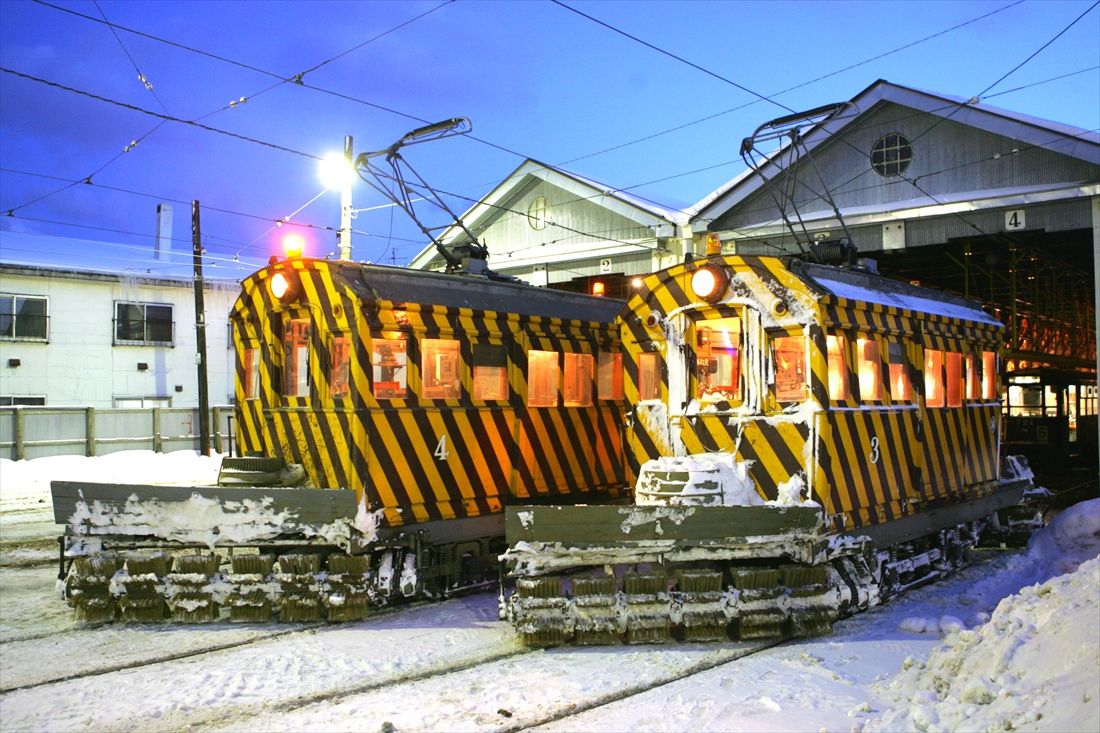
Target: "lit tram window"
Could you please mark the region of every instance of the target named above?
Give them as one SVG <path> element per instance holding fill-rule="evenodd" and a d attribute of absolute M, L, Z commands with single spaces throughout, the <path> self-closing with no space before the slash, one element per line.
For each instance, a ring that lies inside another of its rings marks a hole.
<path fill-rule="evenodd" d="M 720 401 L 739 402 L 741 397 L 741 321 L 738 317 L 708 320 L 696 329 L 696 346 L 698 389 L 698 398 L 707 401 Z"/>
<path fill-rule="evenodd" d="M 945 403 L 944 396 L 943 371 L 943 351 L 925 348 L 924 355 L 924 366 L 925 400 L 927 407 L 943 407 Z"/>
<path fill-rule="evenodd" d="M 656 353 L 643 353 L 638 355 L 638 379 L 639 401 L 661 399 L 660 355 Z"/>
<path fill-rule="evenodd" d="M 481 401 L 492 400 L 508 400 L 507 361 L 506 349 L 500 345 L 476 344 L 473 347 L 473 399 Z"/>
<path fill-rule="evenodd" d="M 432 339 L 426 338 L 421 341 L 422 356 L 421 363 L 422 388 L 421 395 L 424 399 L 456 399 L 460 398 L 461 382 L 459 351 L 459 341 L 452 339 Z"/>
<path fill-rule="evenodd" d="M 245 378 L 242 385 L 244 392 L 244 399 L 256 399 L 260 397 L 260 375 L 259 371 L 260 353 L 258 348 L 250 347 L 244 350 L 242 365 Z"/>
<path fill-rule="evenodd" d="M 287 322 L 284 337 L 283 395 L 287 397 L 308 397 L 310 393 L 309 388 L 309 347 L 311 326 L 310 319 L 292 319 Z"/>
<path fill-rule="evenodd" d="M 784 336 L 773 338 L 773 344 L 776 367 L 776 397 L 779 402 L 802 402 L 807 396 L 806 373 L 807 375 L 805 338 L 801 336 Z"/>
<path fill-rule="evenodd" d="M 601 351 L 598 355 L 597 374 L 597 383 L 598 399 L 603 400 L 623 400 L 623 376 L 622 353 Z"/>
<path fill-rule="evenodd" d="M 830 334 L 826 336 L 827 348 L 828 376 L 828 389 L 830 400 L 835 401 L 845 401 L 851 396 L 848 381 L 848 372 L 845 354 L 845 339 L 844 335 Z"/>
<path fill-rule="evenodd" d="M 883 397 L 883 390 L 880 351 L 878 343 L 872 338 L 858 337 L 856 341 L 856 360 L 860 397 L 863 402 L 881 401 Z"/>
<path fill-rule="evenodd" d="M 904 346 L 899 343 L 889 343 L 888 348 L 890 391 L 891 399 L 895 402 L 912 402 L 912 390 Z"/>
<path fill-rule="evenodd" d="M 373 338 L 372 355 L 373 381 L 373 393 L 376 398 L 389 399 L 402 399 L 406 398 L 407 378 L 407 347 L 405 337 L 401 334 L 384 334 L 383 337 Z"/>
<path fill-rule="evenodd" d="M 329 398 L 336 399 L 348 398 L 350 392 L 350 338 L 346 335 L 334 335 L 331 339 L 329 351 L 330 355 Z"/>
<path fill-rule="evenodd" d="M 945 357 L 946 375 L 946 399 L 948 407 L 960 407 L 963 401 L 964 387 L 964 379 L 962 354 L 957 352 L 947 352 Z"/>
<path fill-rule="evenodd" d="M 978 359 L 974 353 L 968 353 L 965 357 L 966 389 L 966 399 L 969 401 L 979 401 L 981 398 L 981 385 L 979 377 Z"/>
<path fill-rule="evenodd" d="M 593 370 L 594 361 L 592 355 L 580 353 L 564 353 L 563 403 L 565 407 L 588 407 L 593 405 L 592 394 Z"/>
<path fill-rule="evenodd" d="M 557 395 L 559 377 L 558 352 L 531 350 L 528 352 L 527 405 L 534 407 L 555 407 L 557 403 Z"/>
<path fill-rule="evenodd" d="M 997 398 L 997 358 L 995 352 L 985 351 L 982 354 L 982 373 L 981 377 L 982 385 L 982 398 L 985 400 L 993 400 Z"/>

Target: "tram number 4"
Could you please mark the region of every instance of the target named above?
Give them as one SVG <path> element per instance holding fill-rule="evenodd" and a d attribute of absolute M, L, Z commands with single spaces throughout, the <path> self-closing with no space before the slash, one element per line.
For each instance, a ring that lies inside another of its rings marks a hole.
<path fill-rule="evenodd" d="M 879 439 L 876 437 L 872 437 L 870 442 L 871 448 L 868 458 L 872 464 L 876 464 L 878 461 L 880 456 L 879 445 Z"/>
<path fill-rule="evenodd" d="M 447 435 L 443 434 L 440 438 L 433 455 L 438 461 L 447 461 L 449 457 L 449 451 L 447 445 Z"/>
<path fill-rule="evenodd" d="M 1005 212 L 1005 230 L 1017 230 L 1026 228 L 1026 221 L 1025 210 L 1010 210 Z"/>

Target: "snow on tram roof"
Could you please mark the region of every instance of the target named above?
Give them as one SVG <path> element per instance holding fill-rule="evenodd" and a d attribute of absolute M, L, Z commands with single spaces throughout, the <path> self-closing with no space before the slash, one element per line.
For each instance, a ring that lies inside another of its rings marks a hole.
<path fill-rule="evenodd" d="M 813 267 L 811 273 L 814 281 L 834 296 L 851 300 L 868 302 L 901 309 L 959 319 L 1000 327 L 1001 323 L 997 319 L 983 311 L 977 301 L 968 301 L 956 296 L 860 273 L 833 269 L 832 273 L 821 267 Z"/>

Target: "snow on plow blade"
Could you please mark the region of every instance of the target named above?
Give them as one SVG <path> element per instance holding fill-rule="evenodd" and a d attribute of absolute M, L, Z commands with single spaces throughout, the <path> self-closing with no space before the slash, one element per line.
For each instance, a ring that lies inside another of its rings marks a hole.
<path fill-rule="evenodd" d="M 527 645 L 545 647 L 567 643 L 584 644 L 651 643 L 672 640 L 705 641 L 805 636 L 827 632 L 839 611 L 840 600 L 825 559 L 828 546 L 818 508 L 798 506 L 658 507 L 577 506 L 569 507 L 534 506 L 506 508 L 506 533 L 510 550 L 501 557 L 516 579 L 515 592 L 508 598 L 504 611 Z"/>
<path fill-rule="evenodd" d="M 625 506 L 515 506 L 506 508 L 506 535 L 509 551 L 501 558 L 509 563 L 516 575 L 535 575 L 572 568 L 604 564 L 786 558 L 792 562 L 811 563 L 818 561 L 827 547 L 819 506 L 721 506 L 693 507 Z"/>
<path fill-rule="evenodd" d="M 300 544 L 319 543 L 346 547 L 352 535 L 352 526 L 358 508 L 355 493 L 351 491 L 269 487 L 253 488 L 127 485 L 56 481 L 51 484 L 55 523 L 65 526 L 67 556 L 85 555 L 107 546 L 121 547 L 162 546 L 218 547 L 289 543 Z"/>

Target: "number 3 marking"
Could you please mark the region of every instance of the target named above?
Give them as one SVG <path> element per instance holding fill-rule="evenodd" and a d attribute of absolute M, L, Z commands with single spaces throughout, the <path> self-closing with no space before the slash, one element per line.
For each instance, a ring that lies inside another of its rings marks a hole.
<path fill-rule="evenodd" d="M 449 457 L 449 452 L 447 446 L 447 437 L 445 433 L 441 437 L 433 454 L 436 459 L 440 461 L 446 461 Z"/>
<path fill-rule="evenodd" d="M 879 439 L 876 437 L 872 437 L 870 443 L 871 447 L 871 451 L 869 455 L 869 459 L 872 464 L 876 464 L 880 456 L 879 449 Z"/>

